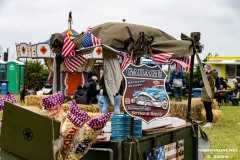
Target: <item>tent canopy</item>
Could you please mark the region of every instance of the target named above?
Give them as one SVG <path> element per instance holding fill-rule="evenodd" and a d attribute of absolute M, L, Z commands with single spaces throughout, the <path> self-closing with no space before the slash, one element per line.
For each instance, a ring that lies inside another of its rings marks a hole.
<path fill-rule="evenodd" d="M 152 54 L 167 53 L 171 52 L 174 53 L 173 58 L 182 57 L 187 57 L 193 54 L 192 41 L 188 40 L 178 40 L 166 33 L 158 29 L 146 26 L 134 24 L 124 23 L 119 23 L 109 22 L 93 27 L 92 30 L 92 34 L 99 39 L 100 39 L 103 44 L 103 48 L 107 49 L 112 48 L 118 51 L 130 53 L 133 51 L 133 58 L 136 58 L 144 56 L 151 56 Z M 76 46 L 77 53 L 82 54 L 87 54 L 92 52 L 94 48 L 84 48 L 81 43 L 86 34 L 87 33 L 82 33 L 76 37 L 73 42 Z M 58 44 L 63 45 L 63 38 L 56 36 L 60 35 L 53 34 L 51 37 L 50 43 L 53 48 L 63 48 Z M 54 46 L 54 42 L 57 41 L 58 46 Z"/>

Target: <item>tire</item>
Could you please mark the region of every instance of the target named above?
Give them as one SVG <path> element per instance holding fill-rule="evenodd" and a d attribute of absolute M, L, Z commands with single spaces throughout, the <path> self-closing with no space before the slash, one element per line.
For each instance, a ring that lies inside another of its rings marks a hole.
<path fill-rule="evenodd" d="M 162 100 L 162 106 L 161 104 L 162 109 L 166 110 L 168 108 L 169 104 L 168 98 L 166 97 L 165 96 Z"/>

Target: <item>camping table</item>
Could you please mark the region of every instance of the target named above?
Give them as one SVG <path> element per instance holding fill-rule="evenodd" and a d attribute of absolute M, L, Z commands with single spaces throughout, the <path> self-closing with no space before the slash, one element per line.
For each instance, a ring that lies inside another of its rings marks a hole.
<path fill-rule="evenodd" d="M 233 90 L 220 90 L 221 95 L 222 94 L 226 94 L 227 97 L 226 102 L 230 101 L 229 100 L 229 96 L 232 91 Z M 225 104 L 226 106 L 226 103 Z"/>
<path fill-rule="evenodd" d="M 186 124 L 186 125 L 179 127 L 168 129 L 160 133 L 157 133 L 152 135 L 148 135 L 138 138 L 137 139 L 139 143 L 140 154 L 142 155 L 145 160 L 145 155 L 146 151 L 159 146 L 162 146 L 184 139 L 184 159 L 186 159 L 197 160 L 198 142 L 198 135 L 195 137 L 193 136 L 194 134 L 191 124 Z M 120 141 L 111 141 L 107 142 L 97 143 L 93 144 L 92 148 L 96 148 L 95 150 L 91 150 L 84 156 L 82 160 L 97 159 L 109 159 L 109 155 L 110 153 L 106 151 L 112 150 L 113 152 L 113 160 L 118 160 L 118 145 Z M 135 142 L 123 142 L 122 145 L 122 160 L 137 160 L 137 143 Z M 198 129 L 196 125 L 194 125 L 195 132 L 198 134 Z"/>

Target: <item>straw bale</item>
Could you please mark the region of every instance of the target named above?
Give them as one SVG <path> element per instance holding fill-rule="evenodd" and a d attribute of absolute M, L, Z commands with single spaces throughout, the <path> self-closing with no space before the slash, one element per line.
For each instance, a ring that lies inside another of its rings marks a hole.
<path fill-rule="evenodd" d="M 65 103 L 63 103 L 62 108 L 63 111 L 66 112 L 69 110 L 69 104 Z"/>
<path fill-rule="evenodd" d="M 88 115 L 92 118 L 97 116 L 101 116 L 102 114 L 103 113 L 99 113 L 87 112 Z"/>
<path fill-rule="evenodd" d="M 28 106 L 37 106 L 38 108 L 42 109 L 42 98 L 46 96 L 44 95 L 28 95 L 26 96 L 25 97 L 25 104 L 23 105 Z"/>
<path fill-rule="evenodd" d="M 201 102 L 201 98 L 192 98 L 191 105 L 191 115 L 193 120 L 201 121 L 206 122 L 206 114 L 204 106 L 202 100 Z M 167 116 L 172 117 L 177 117 L 182 119 L 186 119 L 186 117 L 188 106 L 188 101 L 184 101 L 180 102 L 170 101 L 170 107 L 171 105 L 170 111 Z M 217 101 L 215 100 L 214 99 L 212 104 L 213 112 L 213 122 L 216 123 L 220 121 L 221 121 L 221 110 L 218 110 Z"/>
<path fill-rule="evenodd" d="M 213 99 L 212 105 L 212 109 L 218 109 L 218 101 L 217 103 L 216 99 Z"/>
<path fill-rule="evenodd" d="M 33 112 L 43 115 L 43 113 L 44 111 L 37 106 L 20 106 L 22 107 Z"/>
<path fill-rule="evenodd" d="M 213 109 L 213 123 L 219 123 L 220 122 L 222 118 L 222 114 L 221 110 L 215 109 Z"/>

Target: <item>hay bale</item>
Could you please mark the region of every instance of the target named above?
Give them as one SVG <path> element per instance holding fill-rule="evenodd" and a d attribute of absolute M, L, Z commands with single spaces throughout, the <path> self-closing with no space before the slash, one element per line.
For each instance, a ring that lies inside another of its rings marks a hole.
<path fill-rule="evenodd" d="M 221 121 L 222 117 L 222 111 L 217 109 L 213 109 L 212 112 L 213 110 L 213 123 L 219 123 Z"/>
<path fill-rule="evenodd" d="M 38 108 L 42 109 L 42 98 L 46 96 L 44 95 L 28 95 L 26 96 L 25 97 L 25 104 L 23 105 L 28 106 L 37 106 Z"/>
<path fill-rule="evenodd" d="M 44 110 L 43 112 L 43 110 L 38 107 L 40 106 L 20 106 L 22 107 L 33 112 L 43 115 Z"/>
<path fill-rule="evenodd" d="M 201 102 L 201 98 L 192 98 L 191 105 L 191 116 L 193 120 L 206 122 L 206 114 L 204 106 L 202 100 Z M 184 101 L 180 102 L 171 101 L 170 103 L 171 109 L 170 107 L 170 111 L 167 116 L 172 117 L 177 117 L 182 119 L 186 119 L 186 117 L 188 106 L 188 101 Z M 222 116 L 221 110 L 218 110 L 217 102 L 214 98 L 212 105 L 213 111 L 213 123 L 216 123 L 220 121 Z"/>

